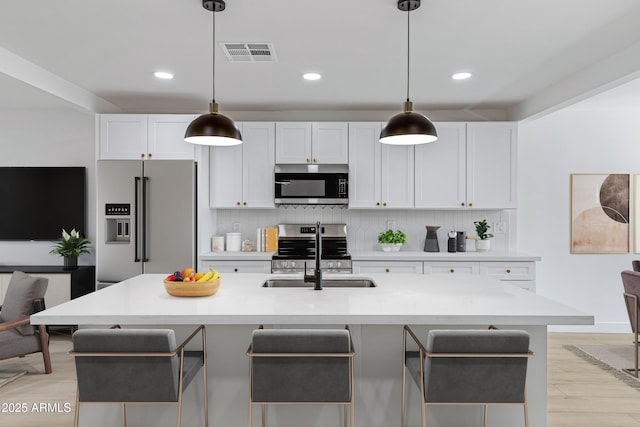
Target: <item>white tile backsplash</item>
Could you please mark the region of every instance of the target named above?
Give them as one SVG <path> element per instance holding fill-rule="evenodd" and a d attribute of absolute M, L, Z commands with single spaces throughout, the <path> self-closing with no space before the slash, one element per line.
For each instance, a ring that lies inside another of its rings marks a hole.
<path fill-rule="evenodd" d="M 387 220 L 395 220 L 397 228 L 406 233 L 408 242 L 402 250 L 413 251 L 423 251 L 427 225 L 441 225 L 438 233 L 440 252 L 447 252 L 447 232 L 451 230 L 466 231 L 467 236 L 476 236 L 473 221 L 486 219 L 491 226 L 490 230 L 495 236 L 492 242 L 492 251 L 504 251 L 515 249 L 515 228 L 512 224 L 516 216 L 512 210 L 458 210 L 454 211 L 416 210 L 392 210 L 388 209 L 370 210 L 350 210 L 342 207 L 320 206 L 288 206 L 275 209 L 243 209 L 217 210 L 216 234 L 221 235 L 233 231 L 233 223 L 239 223 L 243 239 L 256 240 L 256 228 L 271 227 L 283 223 L 314 223 L 319 220 L 323 223 L 347 223 L 349 251 L 379 250 L 376 236 L 386 229 Z M 494 224 L 504 223 L 504 232 L 496 232 Z M 467 245 L 468 250 L 475 250 L 474 240 L 468 240 Z M 212 236 L 202 236 L 208 239 Z"/>

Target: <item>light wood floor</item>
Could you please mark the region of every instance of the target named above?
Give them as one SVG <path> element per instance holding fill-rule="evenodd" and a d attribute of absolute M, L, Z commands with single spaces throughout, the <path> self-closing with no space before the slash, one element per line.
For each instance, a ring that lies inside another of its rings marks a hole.
<path fill-rule="evenodd" d="M 567 344 L 632 344 L 632 334 L 580 334 L 550 333 L 548 349 L 548 411 L 549 427 L 577 427 L 640 426 L 640 390 L 632 388 L 599 368 L 588 363 L 562 347 Z M 44 375 L 41 355 L 31 355 L 24 358 L 0 361 L 0 370 L 28 370 L 28 375 L 0 388 L 0 426 L 17 427 L 72 427 L 75 401 L 75 376 L 73 359 L 65 354 L 71 347 L 69 334 L 53 334 L 51 344 L 53 374 Z M 6 412 L 11 404 L 26 403 L 27 413 Z"/>

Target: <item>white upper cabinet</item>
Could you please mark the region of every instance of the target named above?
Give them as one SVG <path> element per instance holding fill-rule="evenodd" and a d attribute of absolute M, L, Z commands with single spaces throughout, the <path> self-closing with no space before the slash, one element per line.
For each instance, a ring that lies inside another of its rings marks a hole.
<path fill-rule="evenodd" d="M 434 142 L 415 146 L 415 207 L 436 209 L 461 208 L 466 202 L 466 123 L 435 123 L 438 139 Z"/>
<path fill-rule="evenodd" d="M 393 208 L 414 208 L 414 146 L 399 146 L 395 145 L 381 144 L 376 139 L 376 143 L 381 145 L 380 149 L 381 157 L 381 201 L 382 207 Z"/>
<path fill-rule="evenodd" d="M 276 122 L 276 163 L 283 164 L 301 164 L 311 163 L 312 152 L 311 147 L 312 142 L 311 131 L 311 123 L 305 122 Z"/>
<path fill-rule="evenodd" d="M 276 127 L 276 164 L 348 164 L 348 124 L 344 122 L 277 122 Z"/>
<path fill-rule="evenodd" d="M 209 164 L 210 182 L 210 208 L 274 208 L 275 127 L 274 122 L 245 122 L 237 124 L 241 131 L 243 140 L 241 145 L 226 147 L 210 147 L 210 160 Z"/>
<path fill-rule="evenodd" d="M 477 123 L 435 123 L 439 138 L 433 143 L 416 146 L 415 201 L 415 208 L 444 209 L 456 208 L 467 209 L 504 209 L 516 207 L 516 124 L 509 122 L 481 122 Z"/>
<path fill-rule="evenodd" d="M 381 122 L 351 122 L 349 126 L 349 208 L 414 208 L 414 146 L 392 146 L 379 143 L 379 137 L 382 126 Z"/>
<path fill-rule="evenodd" d="M 512 122 L 481 122 L 467 124 L 467 199 L 469 207 L 480 209 L 505 209 L 517 207 L 516 193 L 517 131 L 517 124 Z"/>
<path fill-rule="evenodd" d="M 111 114 L 99 116 L 99 159 L 114 159 L 118 160 L 137 159 L 151 160 L 156 159 L 187 159 L 191 160 L 195 158 L 195 146 L 184 141 L 184 134 L 187 127 L 197 115 L 155 115 L 133 114 Z"/>
<path fill-rule="evenodd" d="M 100 159 L 146 159 L 148 154 L 147 145 L 148 134 L 147 115 L 127 114 L 116 114 L 112 115 L 99 115 L 99 137 Z"/>
<path fill-rule="evenodd" d="M 344 122 L 314 122 L 312 125 L 312 163 L 327 164 L 348 164 L 348 123 Z"/>
<path fill-rule="evenodd" d="M 188 126 L 198 115 L 148 115 L 148 157 L 155 159 L 183 159 L 190 160 L 194 159 L 195 151 L 195 146 L 189 143 L 184 140 L 185 132 Z"/>
<path fill-rule="evenodd" d="M 358 122 L 351 122 L 349 128 L 349 208 L 373 208 L 380 205 L 381 192 L 380 147 L 378 140 L 381 128 L 380 123 Z"/>

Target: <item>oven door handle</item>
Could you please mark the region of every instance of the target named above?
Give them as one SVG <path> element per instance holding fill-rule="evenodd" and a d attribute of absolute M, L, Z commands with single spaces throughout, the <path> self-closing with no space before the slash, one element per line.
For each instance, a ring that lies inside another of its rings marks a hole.
<path fill-rule="evenodd" d="M 289 180 L 283 180 L 279 181 L 275 181 L 275 184 L 278 185 L 290 185 L 291 183 L 291 181 Z"/>

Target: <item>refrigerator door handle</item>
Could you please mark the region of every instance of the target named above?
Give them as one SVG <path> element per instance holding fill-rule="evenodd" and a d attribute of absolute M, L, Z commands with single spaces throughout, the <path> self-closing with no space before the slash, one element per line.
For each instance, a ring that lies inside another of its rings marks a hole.
<path fill-rule="evenodd" d="M 147 256 L 147 221 L 147 185 L 149 181 L 149 177 L 144 176 L 143 180 L 142 191 L 142 257 L 143 262 L 148 262 L 149 260 Z"/>
<path fill-rule="evenodd" d="M 141 260 L 138 255 L 139 253 L 138 245 L 139 227 L 138 228 L 139 220 L 139 187 L 141 178 L 136 175 L 134 182 L 134 216 L 135 214 L 134 223 L 134 262 L 140 262 Z"/>

